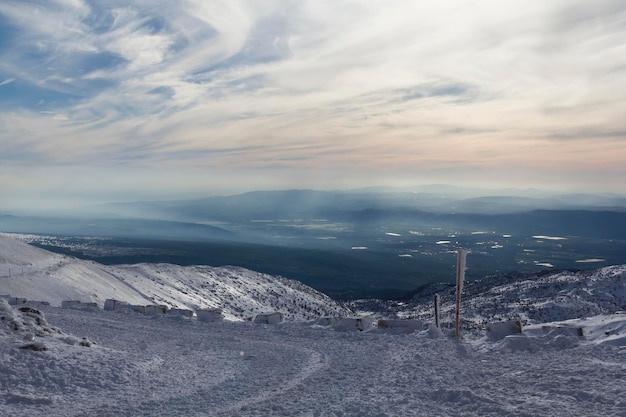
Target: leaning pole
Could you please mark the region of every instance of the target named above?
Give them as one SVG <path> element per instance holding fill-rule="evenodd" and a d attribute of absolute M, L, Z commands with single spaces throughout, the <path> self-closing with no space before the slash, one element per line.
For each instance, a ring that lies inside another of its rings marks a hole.
<path fill-rule="evenodd" d="M 466 265 L 466 257 L 468 252 L 467 249 L 461 248 L 457 248 L 457 275 L 456 298 L 456 309 L 455 332 L 455 336 L 458 337 L 460 333 L 460 309 L 461 295 L 462 287 L 465 275 Z"/>

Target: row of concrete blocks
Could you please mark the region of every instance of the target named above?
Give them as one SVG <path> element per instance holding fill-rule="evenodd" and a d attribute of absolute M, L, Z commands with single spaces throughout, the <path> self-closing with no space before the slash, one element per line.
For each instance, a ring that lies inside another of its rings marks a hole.
<path fill-rule="evenodd" d="M 490 323 L 486 325 L 487 336 L 496 339 L 502 338 L 507 336 L 518 335 L 522 335 L 522 324 L 521 320 L 510 320 L 508 321 Z M 571 326 L 567 325 L 543 325 L 541 328 L 541 335 L 550 335 L 554 336 L 558 335 L 584 337 L 584 332 L 582 327 Z"/>
<path fill-rule="evenodd" d="M 149 305 L 145 306 L 135 305 L 131 305 L 122 301 L 111 299 L 106 299 L 104 306 L 104 310 L 109 311 L 135 311 L 147 315 L 174 314 L 189 317 L 194 317 L 194 311 L 183 309 L 169 308 L 163 305 Z M 213 322 L 222 321 L 224 318 L 222 310 L 218 308 L 209 308 L 195 311 L 195 315 L 199 321 L 206 322 Z M 253 322 L 261 324 L 275 324 L 283 322 L 283 314 L 279 312 L 259 314 L 254 317 Z"/>
<path fill-rule="evenodd" d="M 428 325 L 421 321 L 412 319 L 381 319 L 375 322 L 373 318 L 368 317 L 356 318 L 332 318 L 326 317 L 318 320 L 316 324 L 324 326 L 331 326 L 338 330 L 353 330 L 364 331 L 372 328 L 375 326 L 381 329 L 399 329 L 411 331 L 419 331 L 426 330 Z M 499 338 L 511 335 L 522 334 L 522 324 L 520 320 L 511 320 L 507 321 L 491 323 L 486 326 L 486 331 L 487 335 L 493 338 Z M 576 336 L 583 336 L 583 329 L 578 327 L 558 326 L 542 326 L 542 333 L 555 333 Z"/>
<path fill-rule="evenodd" d="M 105 300 L 104 309 L 106 311 L 133 311 L 147 315 L 160 315 L 164 314 L 171 315 L 176 315 L 186 317 L 194 317 L 194 311 L 189 309 L 169 308 L 164 305 L 133 305 L 119 300 L 111 299 Z M 199 321 L 210 322 L 222 321 L 223 317 L 222 310 L 218 308 L 211 308 L 209 309 L 196 310 L 195 315 Z"/>
<path fill-rule="evenodd" d="M 61 306 L 62 308 L 79 309 L 87 309 L 98 308 L 98 307 L 97 303 L 90 302 L 88 303 L 83 302 L 79 301 L 72 300 L 68 301 L 62 301 L 62 305 Z"/>
<path fill-rule="evenodd" d="M 13 297 L 9 295 L 0 295 L 0 298 L 7 300 L 7 302 L 11 305 L 15 305 L 24 304 L 28 302 L 27 298 Z"/>
<path fill-rule="evenodd" d="M 164 305 L 133 305 L 123 301 L 112 299 L 106 299 L 104 305 L 104 311 L 132 312 L 132 311 L 147 315 L 160 315 L 164 314 L 171 315 L 176 315 L 186 317 L 194 317 L 194 311 L 187 309 L 169 308 Z M 210 308 L 195 311 L 195 315 L 199 321 L 208 322 L 213 322 L 222 321 L 224 317 L 221 309 L 217 308 Z M 279 312 L 259 314 L 254 317 L 253 322 L 263 324 L 275 324 L 283 322 L 283 314 Z M 98 308 L 97 303 L 86 303 L 74 300 L 62 302 L 62 308 L 85 309 Z"/>
<path fill-rule="evenodd" d="M 30 301 L 25 298 L 19 297 L 12 297 L 11 295 L 1 294 L 0 293 L 0 298 L 4 299 L 11 305 L 19 305 L 29 303 L 34 304 L 45 305 L 49 305 L 49 303 L 44 301 Z"/>
<path fill-rule="evenodd" d="M 370 317 L 352 318 L 326 317 L 317 320 L 316 324 L 322 326 L 331 326 L 337 330 L 353 330 L 364 331 L 376 327 L 383 329 L 390 329 L 394 328 L 407 330 L 418 331 L 424 330 L 424 323 L 418 320 L 383 319 L 375 321 L 375 319 Z"/>

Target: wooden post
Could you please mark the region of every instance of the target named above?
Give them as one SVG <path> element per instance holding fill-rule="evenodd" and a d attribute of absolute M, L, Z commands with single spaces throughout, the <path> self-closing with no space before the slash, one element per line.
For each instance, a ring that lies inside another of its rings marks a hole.
<path fill-rule="evenodd" d="M 434 298 L 435 318 L 435 325 L 438 329 L 440 326 L 440 321 L 439 302 L 439 295 L 435 293 Z"/>
<path fill-rule="evenodd" d="M 457 251 L 458 256 L 457 259 L 457 277 L 456 300 L 456 309 L 455 332 L 455 336 L 459 337 L 460 331 L 460 307 L 462 286 L 464 278 L 466 267 L 466 260 L 467 250 L 463 248 L 458 248 Z"/>

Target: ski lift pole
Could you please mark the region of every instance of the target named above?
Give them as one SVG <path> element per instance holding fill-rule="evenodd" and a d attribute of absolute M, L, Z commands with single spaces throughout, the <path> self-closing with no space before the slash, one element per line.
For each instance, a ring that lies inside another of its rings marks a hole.
<path fill-rule="evenodd" d="M 460 311 L 461 295 L 462 287 L 464 279 L 466 267 L 466 257 L 468 252 L 467 249 L 461 248 L 457 248 L 457 277 L 456 300 L 456 306 L 455 329 L 455 336 L 458 337 L 460 333 Z"/>

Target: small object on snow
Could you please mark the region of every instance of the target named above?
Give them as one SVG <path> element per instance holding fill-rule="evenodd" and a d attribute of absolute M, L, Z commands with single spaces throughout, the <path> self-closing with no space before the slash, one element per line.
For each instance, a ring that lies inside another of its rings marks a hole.
<path fill-rule="evenodd" d="M 488 323 L 486 327 L 487 336 L 492 339 L 501 339 L 509 335 L 522 334 L 522 324 L 520 320 L 511 320 L 511 321 Z"/>
<path fill-rule="evenodd" d="M 395 319 L 380 319 L 377 324 L 378 328 L 386 329 L 391 328 L 400 328 L 414 331 L 418 330 L 420 331 L 424 329 L 423 322 L 416 320 L 409 319 L 405 320 Z"/>
<path fill-rule="evenodd" d="M 440 328 L 435 326 L 430 326 L 428 330 L 428 336 L 432 339 L 436 339 L 441 338 L 445 335 L 444 334 Z"/>
<path fill-rule="evenodd" d="M 90 347 L 96 343 L 92 341 L 85 337 L 83 337 L 81 341 L 79 343 L 80 346 L 89 347 Z"/>
<path fill-rule="evenodd" d="M 41 351 L 47 351 L 47 349 L 43 343 L 35 342 L 36 343 L 32 343 L 25 345 L 21 346 L 18 348 L 24 350 Z"/>

